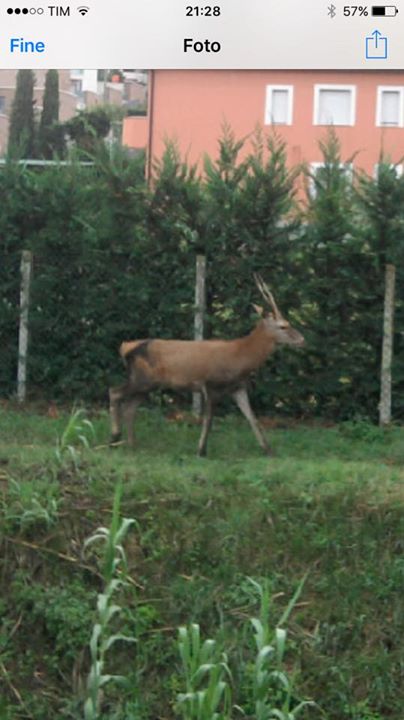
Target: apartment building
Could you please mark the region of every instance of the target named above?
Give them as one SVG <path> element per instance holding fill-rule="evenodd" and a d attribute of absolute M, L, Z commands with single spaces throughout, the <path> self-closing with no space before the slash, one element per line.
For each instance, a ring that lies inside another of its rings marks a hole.
<path fill-rule="evenodd" d="M 333 126 L 341 143 L 343 160 L 347 160 L 355 154 L 353 165 L 373 174 L 382 148 L 395 164 L 404 156 L 404 71 L 330 71 L 232 70 L 196 71 L 156 70 L 150 75 L 148 118 L 124 118 L 123 141 L 129 148 L 147 147 L 149 158 L 162 156 L 165 138 L 175 138 L 183 155 L 201 167 L 205 152 L 214 158 L 218 152 L 218 142 L 224 122 L 230 123 L 237 138 L 250 137 L 258 123 L 268 130 L 274 128 L 287 143 L 289 164 L 295 165 L 304 161 L 317 168 L 322 158 L 318 144 L 329 126 Z"/>
<path fill-rule="evenodd" d="M 16 86 L 17 70 L 0 70 L 0 156 L 4 155 L 7 145 L 9 119 Z M 60 120 L 67 120 L 75 114 L 77 106 L 77 98 L 72 90 L 69 70 L 59 70 L 59 77 L 60 109 Z M 42 108 L 43 97 L 45 84 L 46 70 L 36 70 L 35 75 L 36 81 L 34 91 L 35 108 L 40 112 Z"/>

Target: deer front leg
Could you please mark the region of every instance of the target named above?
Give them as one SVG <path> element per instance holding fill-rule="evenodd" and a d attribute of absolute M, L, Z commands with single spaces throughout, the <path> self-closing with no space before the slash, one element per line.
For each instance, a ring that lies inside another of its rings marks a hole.
<path fill-rule="evenodd" d="M 213 402 L 211 394 L 208 391 L 206 387 L 203 387 L 202 392 L 204 399 L 204 413 L 202 429 L 198 445 L 198 453 L 197 453 L 199 457 L 206 457 L 208 435 L 210 431 L 212 423 L 213 415 Z"/>
<path fill-rule="evenodd" d="M 129 447 L 134 447 L 135 443 L 134 428 L 134 421 L 136 410 L 142 399 L 138 396 L 136 396 L 126 400 L 124 407 L 124 420 L 126 425 L 127 431 L 127 439 Z"/>
<path fill-rule="evenodd" d="M 251 408 L 246 388 L 241 388 L 231 394 L 238 407 L 249 423 L 258 442 L 265 454 L 270 454 L 271 450 L 266 441 L 260 428 L 256 418 Z"/>

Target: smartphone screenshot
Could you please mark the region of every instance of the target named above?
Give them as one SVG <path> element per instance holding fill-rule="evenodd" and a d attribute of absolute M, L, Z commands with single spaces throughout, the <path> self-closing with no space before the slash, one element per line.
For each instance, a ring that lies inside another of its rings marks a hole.
<path fill-rule="evenodd" d="M 0 12 L 0 720 L 321 720 L 403 720 L 404 335 L 404 4 L 344 4 L 344 0 L 216 0 L 190 3 L 186 0 L 89 0 L 51 5 L 9 0 Z"/>

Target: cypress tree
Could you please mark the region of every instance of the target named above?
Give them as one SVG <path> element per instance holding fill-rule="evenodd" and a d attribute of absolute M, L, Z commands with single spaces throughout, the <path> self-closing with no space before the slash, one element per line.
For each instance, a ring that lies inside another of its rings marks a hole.
<path fill-rule="evenodd" d="M 54 153 L 61 155 L 64 149 L 63 135 L 63 131 L 59 124 L 59 78 L 57 70 L 49 70 L 46 75 L 43 105 L 39 128 L 38 145 L 40 156 L 47 159 L 52 159 Z"/>
<path fill-rule="evenodd" d="M 17 77 L 16 90 L 12 106 L 9 129 L 9 142 L 8 146 L 10 155 L 17 155 L 24 158 L 29 158 L 34 156 L 35 133 L 34 112 L 34 106 L 35 102 L 33 96 L 35 80 L 34 74 L 32 70 L 18 70 Z"/>

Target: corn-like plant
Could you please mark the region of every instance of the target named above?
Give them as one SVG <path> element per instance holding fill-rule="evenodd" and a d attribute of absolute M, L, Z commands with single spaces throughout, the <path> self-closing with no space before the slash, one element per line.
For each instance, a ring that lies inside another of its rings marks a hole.
<path fill-rule="evenodd" d="M 229 684 L 224 678 L 231 678 L 226 655 L 222 654 L 219 659 L 214 640 L 208 639 L 201 643 L 199 624 L 192 624 L 189 628 L 179 627 L 178 644 L 186 686 L 186 691 L 177 695 L 177 707 L 184 720 L 224 720 L 230 717 L 231 701 L 231 693 Z"/>
<path fill-rule="evenodd" d="M 136 523 L 134 519 L 120 519 L 120 503 L 123 485 L 119 484 L 115 492 L 111 524 L 109 528 L 101 527 L 85 542 L 85 549 L 92 543 L 101 541 L 104 545 L 104 552 L 102 566 L 102 573 L 105 583 L 103 592 L 98 594 L 97 603 L 97 619 L 94 624 L 90 644 L 91 666 L 87 682 L 87 695 L 84 705 L 84 720 L 98 720 L 100 716 L 100 710 L 102 695 L 102 689 L 108 682 L 113 681 L 124 684 L 126 680 L 125 676 L 108 674 L 105 670 L 106 654 L 116 641 L 136 642 L 135 638 L 112 632 L 110 628 L 111 621 L 121 610 L 120 606 L 113 602 L 113 596 L 125 584 L 126 556 L 122 543 L 130 527 Z"/>
<path fill-rule="evenodd" d="M 263 585 L 248 577 L 248 579 L 258 592 L 260 599 L 260 617 L 249 619 L 253 627 L 257 652 L 254 669 L 253 692 L 253 699 L 255 707 L 255 720 L 269 720 L 273 718 L 280 720 L 295 720 L 302 709 L 309 705 L 313 705 L 312 701 L 303 701 L 297 704 L 293 697 L 293 684 L 288 674 L 284 669 L 283 662 L 287 634 L 284 627 L 301 593 L 306 577 L 304 576 L 278 623 L 274 627 L 270 625 L 269 620 L 271 605 L 270 592 L 268 582 Z M 295 705 L 292 709 L 292 699 Z"/>
<path fill-rule="evenodd" d="M 284 627 L 301 594 L 306 579 L 305 575 L 278 622 L 272 626 L 269 622 L 271 607 L 271 596 L 268 582 L 263 585 L 248 577 L 248 580 L 258 592 L 260 600 L 260 612 L 258 618 L 249 618 L 253 629 L 257 653 L 255 658 L 252 688 L 252 698 L 254 709 L 254 720 L 295 720 L 303 708 L 315 704 L 310 701 L 297 702 L 293 692 L 293 683 L 284 667 L 284 655 L 287 635 Z M 227 657 L 224 653 L 218 658 L 215 641 L 211 639 L 201 642 L 199 625 L 193 623 L 189 628 L 183 627 L 179 628 L 178 644 L 185 681 L 186 691 L 178 695 L 176 709 L 181 713 L 183 720 L 229 720 L 232 708 L 241 716 L 245 715 L 243 708 L 232 704 L 232 694 L 229 682 L 231 675 L 227 662 Z"/>
<path fill-rule="evenodd" d="M 84 417 L 85 413 L 84 409 L 73 409 L 66 426 L 61 436 L 57 440 L 55 455 L 58 462 L 62 465 L 66 459 L 70 460 L 76 469 L 79 467 L 80 455 L 78 447 L 89 449 L 90 445 L 90 438 L 94 438 L 95 434 L 93 424 L 88 419 Z"/>

